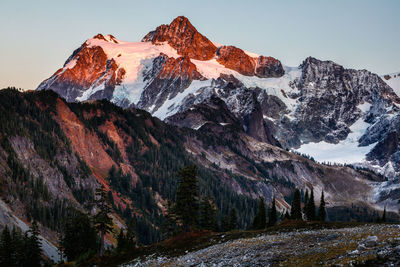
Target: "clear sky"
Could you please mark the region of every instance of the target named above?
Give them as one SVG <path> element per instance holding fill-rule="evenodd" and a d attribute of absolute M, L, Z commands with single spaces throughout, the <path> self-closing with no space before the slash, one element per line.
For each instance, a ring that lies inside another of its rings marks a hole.
<path fill-rule="evenodd" d="M 297 66 L 308 56 L 332 60 L 349 68 L 366 69 L 379 74 L 391 73 L 400 71 L 400 0 L 310 0 L 306 1 L 228 0 L 207 0 L 129 1 L 109 0 L 105 1 L 75 0 L 62 1 L 0 0 L 0 87 L 13 86 L 34 90 L 40 82 L 54 73 L 76 49 L 87 39 L 98 33 L 112 34 L 118 39 L 129 41 L 140 41 L 145 34 L 160 24 L 169 24 L 172 19 L 180 15 L 186 16 L 198 30 L 212 41 L 228 45 L 233 45 L 248 51 L 278 58 L 284 65 Z"/>

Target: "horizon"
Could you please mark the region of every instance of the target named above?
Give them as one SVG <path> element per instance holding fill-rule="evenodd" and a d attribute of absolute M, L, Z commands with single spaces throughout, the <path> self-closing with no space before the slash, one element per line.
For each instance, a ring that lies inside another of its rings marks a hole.
<path fill-rule="evenodd" d="M 162 24 L 169 24 L 176 16 L 186 16 L 197 30 L 213 42 L 228 45 L 233 45 L 247 51 L 276 58 L 286 66 L 296 67 L 306 58 L 310 56 L 323 60 L 331 60 L 347 68 L 358 69 L 366 69 L 380 75 L 400 72 L 400 56 L 397 45 L 400 41 L 400 36 L 395 34 L 400 27 L 400 20 L 397 15 L 400 10 L 400 2 L 393 0 L 382 3 L 378 1 L 310 1 L 303 3 L 292 1 L 277 3 L 270 1 L 254 1 L 251 5 L 243 6 L 240 1 L 218 2 L 204 1 L 200 3 L 189 3 L 178 0 L 159 3 L 152 1 L 145 3 L 134 1 L 117 1 L 111 6 L 105 1 L 86 1 L 78 5 L 78 1 L 74 0 L 67 3 L 56 3 L 42 0 L 39 4 L 26 1 L 14 2 L 10 1 L 3 4 L 3 13 L 0 22 L 9 27 L 1 27 L 0 33 L 7 42 L 3 42 L 0 51 L 2 62 L 0 69 L 0 88 L 12 86 L 26 90 L 34 89 L 63 65 L 72 52 L 88 39 L 98 33 L 114 35 L 118 40 L 138 42 L 150 31 Z"/>

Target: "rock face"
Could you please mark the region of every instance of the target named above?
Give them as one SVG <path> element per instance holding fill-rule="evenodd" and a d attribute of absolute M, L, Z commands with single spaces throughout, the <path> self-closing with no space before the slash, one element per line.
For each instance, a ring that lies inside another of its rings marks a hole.
<path fill-rule="evenodd" d="M 232 69 L 244 75 L 249 76 L 253 76 L 255 69 L 255 63 L 253 59 L 249 56 L 242 50 L 233 46 L 223 46 L 217 49 L 217 61 L 221 64 L 230 69 Z"/>
<path fill-rule="evenodd" d="M 92 99 L 101 99 L 105 98 L 110 99 L 113 93 L 115 86 L 121 83 L 126 72 L 123 68 L 118 68 L 118 67 L 114 59 L 109 59 L 102 48 L 98 46 L 89 48 L 85 42 L 79 49 L 75 50 L 71 57 L 65 62 L 64 67 L 60 69 L 50 78 L 44 81 L 39 85 L 38 90 L 46 89 L 50 89 L 65 97 L 67 101 L 73 101 L 89 88 L 94 88 L 102 85 L 105 88 L 100 92 L 92 96 Z M 103 35 L 97 35 L 93 38 L 100 39 L 104 39 Z"/>
<path fill-rule="evenodd" d="M 232 46 L 223 46 L 218 48 L 216 55 L 217 55 L 217 61 L 221 64 L 230 69 L 234 70 L 243 75 L 248 76 L 253 76 L 255 75 L 262 78 L 280 77 L 284 75 L 284 69 L 279 61 L 272 57 L 259 56 L 258 58 L 254 58 L 245 53 L 244 51 L 236 47 Z"/>
<path fill-rule="evenodd" d="M 274 78 L 280 77 L 284 75 L 284 70 L 280 61 L 272 57 L 259 56 L 259 57 L 256 61 L 256 66 L 255 75 L 262 78 L 267 78 L 276 77 Z"/>
<path fill-rule="evenodd" d="M 151 42 L 154 44 L 166 42 L 172 47 L 177 50 L 177 54 L 199 60 L 208 60 L 214 57 L 217 47 L 209 40 L 206 37 L 199 33 L 186 17 L 180 16 L 175 19 L 168 25 L 162 25 L 156 28 L 156 30 L 149 33 L 141 40 L 145 42 Z"/>
<path fill-rule="evenodd" d="M 170 58 L 164 54 L 162 54 L 154 60 L 152 68 L 144 74 L 144 80 L 149 82 L 145 87 L 141 96 L 141 98 L 137 105 L 137 107 L 148 110 L 153 105 L 151 112 L 155 111 L 168 99 L 174 98 L 177 94 L 182 92 L 191 84 L 193 80 L 199 80 L 204 79 L 201 74 L 197 71 L 196 66 L 191 62 L 189 57 Z"/>

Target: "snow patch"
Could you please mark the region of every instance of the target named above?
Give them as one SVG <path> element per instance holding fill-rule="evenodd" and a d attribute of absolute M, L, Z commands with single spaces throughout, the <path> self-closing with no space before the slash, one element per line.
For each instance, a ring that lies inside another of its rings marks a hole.
<path fill-rule="evenodd" d="M 363 118 L 359 118 L 350 128 L 351 132 L 345 140 L 341 141 L 337 144 L 328 143 L 324 141 L 317 143 L 310 143 L 304 144 L 298 149 L 295 151 L 312 156 L 316 160 L 320 162 L 328 162 L 346 164 L 357 163 L 365 161 L 365 155 L 377 144 L 375 143 L 368 146 L 359 146 L 359 139 L 370 125 L 370 124 L 364 122 Z M 364 103 L 363 105 L 357 106 L 361 109 L 367 109 L 370 104 Z"/>
<path fill-rule="evenodd" d="M 386 76 L 389 76 L 391 78 L 387 80 L 385 77 L 386 75 L 382 76 L 382 80 L 386 82 L 394 91 L 399 97 L 400 95 L 400 71 L 399 73 L 395 73 L 389 74 Z"/>
<path fill-rule="evenodd" d="M 202 81 L 198 80 L 194 80 L 190 85 L 188 88 L 187 88 L 182 92 L 178 94 L 172 99 L 168 99 L 163 103 L 161 107 L 156 110 L 153 114 L 153 116 L 155 116 L 163 120 L 167 117 L 172 115 L 179 111 L 180 105 L 185 97 L 186 97 L 190 94 L 191 94 L 195 95 L 197 91 L 201 90 L 204 87 L 211 86 L 211 80 L 206 80 Z"/>

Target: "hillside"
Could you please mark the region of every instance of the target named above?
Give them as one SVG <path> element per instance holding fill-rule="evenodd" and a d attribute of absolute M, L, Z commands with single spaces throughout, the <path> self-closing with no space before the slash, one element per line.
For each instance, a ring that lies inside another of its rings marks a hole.
<path fill-rule="evenodd" d="M 384 178 L 366 170 L 358 170 L 348 167 L 321 165 L 313 161 L 275 146 L 258 141 L 246 134 L 233 118 L 230 126 L 211 121 L 197 131 L 168 125 L 144 111 L 131 108 L 123 109 L 107 101 L 90 101 L 82 103 L 69 103 L 50 91 L 22 92 L 12 89 L 0 90 L 0 108 L 3 115 L 0 119 L 0 150 L 1 196 L 5 203 L 1 209 L 10 209 L 12 213 L 26 224 L 33 218 L 41 224 L 42 235 L 51 242 L 56 242 L 56 231 L 60 229 L 70 208 L 91 212 L 95 187 L 104 186 L 112 200 L 114 224 L 119 228 L 124 227 L 126 220 L 136 217 L 139 242 L 147 244 L 160 240 L 166 202 L 174 199 L 178 181 L 176 172 L 180 167 L 192 164 L 199 166 L 199 182 L 201 195 L 214 197 L 218 210 L 218 221 L 228 215 L 230 208 L 238 210 L 240 228 L 248 228 L 255 213 L 257 196 L 263 196 L 268 202 L 275 194 L 278 207 L 282 212 L 288 209 L 294 187 L 304 189 L 313 187 L 317 200 L 321 191 L 325 191 L 329 211 L 334 208 L 331 219 L 369 219 L 376 205 L 373 195 L 374 186 L 383 182 Z M 16 222 L 2 218 L 2 225 Z M 110 235 L 107 242 L 114 242 Z M 214 107 L 223 109 L 223 104 Z M 344 213 L 349 215 L 336 217 Z"/>

